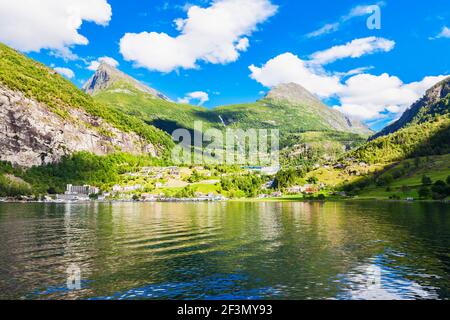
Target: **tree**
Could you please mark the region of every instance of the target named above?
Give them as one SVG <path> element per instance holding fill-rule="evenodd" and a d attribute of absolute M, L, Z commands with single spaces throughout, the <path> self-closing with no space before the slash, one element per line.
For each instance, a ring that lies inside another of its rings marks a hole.
<path fill-rule="evenodd" d="M 450 175 L 449 175 L 446 180 L 446 182 L 450 187 Z"/>
<path fill-rule="evenodd" d="M 421 166 L 421 159 L 418 157 L 417 156 L 414 160 L 415 167 L 418 168 Z"/>
<path fill-rule="evenodd" d="M 319 180 L 317 177 L 313 176 L 311 176 L 311 177 L 307 179 L 307 182 L 311 184 L 317 184 Z"/>
<path fill-rule="evenodd" d="M 430 197 L 431 193 L 430 189 L 428 187 L 424 186 L 422 186 L 419 190 L 418 192 L 420 197 L 421 198 L 425 199 Z"/>
<path fill-rule="evenodd" d="M 425 185 L 431 185 L 433 183 L 431 178 L 425 175 L 422 178 L 422 184 Z"/>
<path fill-rule="evenodd" d="M 432 189 L 433 193 L 436 193 L 442 195 L 446 195 L 447 191 L 447 186 L 445 182 L 441 180 L 439 180 L 435 182 L 431 189 Z"/>
<path fill-rule="evenodd" d="M 394 180 L 394 177 L 390 174 L 386 174 L 377 179 L 377 185 L 382 186 L 390 185 Z"/>

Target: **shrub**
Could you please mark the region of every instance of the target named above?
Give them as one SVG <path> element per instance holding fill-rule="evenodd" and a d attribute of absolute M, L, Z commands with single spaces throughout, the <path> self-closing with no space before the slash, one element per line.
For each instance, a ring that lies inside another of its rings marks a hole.
<path fill-rule="evenodd" d="M 433 183 L 431 178 L 425 175 L 422 178 L 422 184 L 425 185 L 431 185 Z"/>
<path fill-rule="evenodd" d="M 419 189 L 418 193 L 420 197 L 421 198 L 425 199 L 430 197 L 431 193 L 431 190 L 427 187 L 423 186 Z"/>

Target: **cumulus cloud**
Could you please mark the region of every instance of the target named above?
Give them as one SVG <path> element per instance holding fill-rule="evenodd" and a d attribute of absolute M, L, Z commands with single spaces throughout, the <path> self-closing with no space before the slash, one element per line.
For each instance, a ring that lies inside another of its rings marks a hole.
<path fill-rule="evenodd" d="M 386 4 L 383 2 L 378 2 L 377 4 L 371 5 L 360 5 L 355 7 L 351 9 L 349 13 L 339 18 L 338 22 L 324 24 L 324 26 L 316 30 L 311 32 L 306 35 L 307 38 L 313 38 L 321 36 L 326 34 L 330 34 L 336 32 L 341 29 L 342 25 L 352 19 L 357 17 L 366 16 L 374 13 L 375 9 L 378 7 L 384 6 Z"/>
<path fill-rule="evenodd" d="M 208 93 L 201 91 L 195 91 L 197 92 L 193 92 L 186 94 L 187 95 L 183 98 L 178 99 L 178 102 L 181 103 L 189 104 L 193 100 L 198 102 L 198 105 L 202 105 L 208 101 L 209 101 L 209 97 Z"/>
<path fill-rule="evenodd" d="M 266 87 L 272 87 L 280 84 L 294 82 L 300 84 L 308 90 L 321 97 L 329 97 L 340 91 L 341 86 L 339 77 L 327 74 L 315 68 L 311 68 L 308 64 L 308 62 L 301 59 L 297 56 L 289 52 L 280 55 L 270 60 L 262 66 L 260 68 L 252 64 L 249 68 L 251 72 L 250 77 Z"/>
<path fill-rule="evenodd" d="M 75 77 L 75 75 L 73 71 L 71 69 L 62 67 L 55 67 L 54 69 L 55 71 L 69 79 L 71 79 Z"/>
<path fill-rule="evenodd" d="M 347 58 L 358 58 L 364 55 L 371 54 L 379 52 L 388 52 L 392 50 L 395 46 L 395 42 L 384 38 L 372 37 L 356 39 L 344 45 L 335 46 L 326 50 L 317 52 L 311 55 L 310 57 L 315 63 L 322 64 L 326 64 L 331 63 L 337 60 Z"/>
<path fill-rule="evenodd" d="M 112 12 L 111 7 L 106 0 L 43 0 L 39 1 L 29 0 L 17 0 L 13 1 L 3 0 L 0 3 L 0 41 L 1 41 L 17 49 L 26 52 L 39 51 L 42 49 L 49 49 L 67 58 L 75 58 L 70 49 L 73 45 L 85 45 L 89 42 L 87 38 L 78 32 L 84 20 L 101 25 L 107 25 L 111 18 Z"/>
<path fill-rule="evenodd" d="M 346 114 L 365 120 L 374 120 L 386 117 L 386 114 L 395 116 L 400 114 L 423 95 L 427 89 L 445 78 L 443 75 L 426 77 L 419 81 L 410 83 L 405 83 L 397 77 L 388 74 L 374 75 L 367 73 L 372 67 L 354 69 L 344 73 L 328 72 L 316 61 L 327 63 L 337 58 L 357 57 L 361 55 L 371 53 L 371 50 L 331 50 L 325 50 L 326 55 L 312 55 L 316 60 L 303 60 L 291 53 L 284 53 L 268 61 L 259 68 L 252 64 L 249 68 L 251 72 L 250 77 L 268 88 L 284 83 L 294 82 L 301 85 L 311 92 L 322 98 L 333 97 L 341 103 L 334 108 Z M 371 46 L 372 49 L 381 46 Z M 389 48 L 383 44 L 382 48 Z"/>
<path fill-rule="evenodd" d="M 442 30 L 439 34 L 434 37 L 431 37 L 430 40 L 438 39 L 443 38 L 450 38 L 450 28 L 446 27 L 445 25 Z"/>
<path fill-rule="evenodd" d="M 119 66 L 119 62 L 116 60 L 110 57 L 104 56 L 105 57 L 101 57 L 96 60 L 90 62 L 89 66 L 87 68 L 88 70 L 95 71 L 97 70 L 101 63 L 105 63 L 113 67 L 117 67 Z"/>
<path fill-rule="evenodd" d="M 346 114 L 365 120 L 377 119 L 384 113 L 398 114 L 402 113 L 417 100 L 421 98 L 428 89 L 438 82 L 444 79 L 446 76 L 438 76 L 426 77 L 420 81 L 407 84 L 397 77 L 385 73 L 378 76 L 369 74 L 362 74 L 352 77 L 346 81 L 344 87 L 338 95 L 341 103 L 341 105 L 335 108 Z"/>
<path fill-rule="evenodd" d="M 187 18 L 175 20 L 176 29 L 181 33 L 177 36 L 173 37 L 165 33 L 150 32 L 134 33 L 126 33 L 120 41 L 120 50 L 124 58 L 128 61 L 133 61 L 138 66 L 162 72 L 169 72 L 179 68 L 188 69 L 198 68 L 198 61 L 215 64 L 224 64 L 236 61 L 242 52 L 247 50 L 249 46 L 249 36 L 256 30 L 258 26 L 276 13 L 277 7 L 268 0 L 216 0 L 208 7 L 190 6 L 187 12 Z"/>

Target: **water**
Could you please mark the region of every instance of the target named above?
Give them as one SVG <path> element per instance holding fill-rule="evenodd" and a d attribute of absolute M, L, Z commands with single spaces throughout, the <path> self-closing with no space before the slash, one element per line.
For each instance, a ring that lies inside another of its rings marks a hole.
<path fill-rule="evenodd" d="M 204 204 L 177 203 L 57 204 L 0 204 L 0 299 L 31 299 L 446 299 L 450 298 L 450 204 L 369 202 L 309 203 L 247 203 L 231 202 Z M 67 290 L 67 270 L 71 265 L 81 270 L 81 290 Z"/>

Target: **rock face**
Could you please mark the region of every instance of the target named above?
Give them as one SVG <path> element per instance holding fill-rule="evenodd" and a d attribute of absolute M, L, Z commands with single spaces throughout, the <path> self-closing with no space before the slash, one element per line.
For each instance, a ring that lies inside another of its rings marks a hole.
<path fill-rule="evenodd" d="M 101 63 L 96 72 L 88 81 L 83 87 L 83 90 L 87 93 L 91 95 L 95 95 L 101 91 L 105 90 L 116 84 L 120 82 L 128 84 L 141 91 L 152 95 L 158 98 L 163 100 L 170 101 L 170 99 L 158 91 L 143 84 L 131 77 L 117 69 L 105 63 Z"/>
<path fill-rule="evenodd" d="M 393 133 L 411 124 L 419 123 L 430 120 L 430 118 L 437 114 L 449 113 L 449 106 L 439 106 L 439 103 L 449 96 L 450 92 L 450 77 L 447 78 L 430 88 L 423 97 L 416 102 L 403 114 L 401 118 L 372 137 L 371 140 Z"/>
<path fill-rule="evenodd" d="M 71 119 L 65 119 L 54 113 L 45 105 L 25 97 L 22 93 L 13 91 L 0 84 L 0 160 L 7 161 L 19 166 L 28 167 L 57 162 L 64 156 L 75 152 L 86 151 L 99 155 L 104 155 L 117 151 L 121 151 L 136 154 L 147 153 L 157 157 L 156 148 L 134 133 L 125 133 L 112 126 L 101 119 L 88 114 L 81 110 L 72 108 L 68 111 Z"/>
<path fill-rule="evenodd" d="M 358 120 L 345 115 L 339 111 L 332 109 L 327 106 L 317 97 L 300 85 L 295 83 L 290 83 L 286 84 L 282 84 L 275 87 L 268 93 L 265 99 L 274 101 L 285 102 L 294 105 L 308 106 L 309 111 L 316 114 L 319 117 L 332 128 L 338 131 L 350 132 L 369 135 L 373 133 L 365 124 Z"/>

